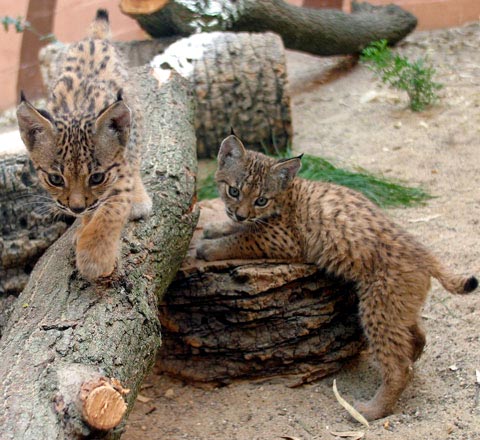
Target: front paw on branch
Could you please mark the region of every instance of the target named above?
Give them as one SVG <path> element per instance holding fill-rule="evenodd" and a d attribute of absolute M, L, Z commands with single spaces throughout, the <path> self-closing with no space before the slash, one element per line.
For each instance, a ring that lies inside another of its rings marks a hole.
<path fill-rule="evenodd" d="M 116 246 L 99 246 L 98 242 L 93 243 L 90 245 L 86 245 L 79 240 L 76 252 L 76 266 L 82 276 L 91 281 L 104 277 L 110 276 L 115 269 L 118 255 L 118 251 Z"/>

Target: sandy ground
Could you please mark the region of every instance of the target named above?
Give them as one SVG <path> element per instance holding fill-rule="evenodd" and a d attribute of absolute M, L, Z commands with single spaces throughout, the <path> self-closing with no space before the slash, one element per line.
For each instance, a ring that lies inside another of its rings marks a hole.
<path fill-rule="evenodd" d="M 322 155 L 345 167 L 360 167 L 423 187 L 436 197 L 425 206 L 391 210 L 391 215 L 459 272 L 480 274 L 479 246 L 480 190 L 478 186 L 480 133 L 480 23 L 459 29 L 414 34 L 398 49 L 409 57 L 428 56 L 438 71 L 437 80 L 445 85 L 440 104 L 420 114 L 410 112 L 405 96 L 380 84 L 366 67 L 361 65 L 326 82 L 329 70 L 339 59 L 327 60 L 289 52 L 288 59 L 295 133 L 294 146 L 296 151 Z M 446 292 L 435 282 L 423 316 L 429 340 L 424 355 L 416 365 L 415 378 L 400 400 L 395 415 L 372 423 L 368 430 L 352 420 L 334 399 L 331 382 L 336 378 L 339 390 L 349 400 L 371 397 L 379 382 L 378 374 L 366 359 L 361 359 L 334 376 L 297 389 L 288 388 L 286 379 L 236 383 L 223 388 L 203 390 L 154 373 L 147 378 L 142 394 L 152 400 L 137 403 L 130 417 L 124 439 L 201 440 L 272 440 L 284 438 L 308 440 L 337 438 L 331 431 L 365 431 L 365 439 L 434 439 L 469 440 L 480 439 L 480 406 L 478 399 L 480 384 L 476 384 L 475 371 L 480 369 L 480 294 L 454 297 Z"/>

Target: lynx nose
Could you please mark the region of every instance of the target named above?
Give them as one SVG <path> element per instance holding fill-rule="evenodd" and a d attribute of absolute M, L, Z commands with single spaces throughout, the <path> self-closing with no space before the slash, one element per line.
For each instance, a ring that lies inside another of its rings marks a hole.
<path fill-rule="evenodd" d="M 246 221 L 246 217 L 244 217 L 240 215 L 237 213 L 236 215 L 235 213 L 236 220 L 240 222 L 244 221 L 245 219 Z"/>
<path fill-rule="evenodd" d="M 73 213 L 78 214 L 82 213 L 85 209 L 85 207 L 79 206 L 70 206 L 70 209 Z"/>

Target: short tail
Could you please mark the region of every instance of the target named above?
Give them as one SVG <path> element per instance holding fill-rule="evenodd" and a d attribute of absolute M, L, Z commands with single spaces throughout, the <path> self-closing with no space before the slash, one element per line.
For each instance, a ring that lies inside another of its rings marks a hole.
<path fill-rule="evenodd" d="M 464 294 L 469 293 L 475 290 L 478 286 L 478 279 L 474 276 L 467 277 L 454 274 L 440 265 L 439 261 L 435 261 L 435 263 L 432 268 L 431 275 L 439 281 L 446 290 L 454 294 Z"/>
<path fill-rule="evenodd" d="M 98 9 L 95 18 L 91 24 L 89 30 L 88 34 L 90 38 L 97 39 L 110 39 L 110 25 L 109 20 L 108 11 L 104 9 Z"/>

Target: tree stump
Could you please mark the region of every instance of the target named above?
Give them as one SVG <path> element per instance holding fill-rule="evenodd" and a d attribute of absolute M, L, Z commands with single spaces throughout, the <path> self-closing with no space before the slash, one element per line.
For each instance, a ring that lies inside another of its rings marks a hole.
<path fill-rule="evenodd" d="M 174 69 L 192 83 L 196 99 L 195 122 L 198 158 L 215 157 L 222 140 L 230 134 L 231 126 L 254 150 L 275 152 L 284 151 L 292 140 L 292 126 L 284 47 L 282 41 L 277 35 L 270 33 L 246 33 L 214 32 L 199 34 L 174 42 L 164 52 L 153 59 L 152 66 L 160 68 L 165 67 Z"/>
<path fill-rule="evenodd" d="M 286 48 L 308 52 L 317 55 L 339 55 L 356 54 L 373 41 L 385 39 L 391 44 L 397 43 L 413 31 L 417 24 L 417 20 L 413 15 L 397 6 L 391 5 L 374 7 L 365 3 L 352 2 L 352 13 L 348 14 L 332 9 L 312 9 L 297 7 L 280 0 L 212 0 L 208 2 L 193 2 L 189 0 L 121 0 L 120 5 L 122 12 L 134 18 L 146 32 L 155 38 L 171 35 L 188 35 L 201 32 L 223 31 L 274 32 L 281 36 Z"/>
<path fill-rule="evenodd" d="M 203 262 L 194 258 L 195 243 L 202 232 L 202 225 L 226 219 L 222 203 L 218 200 L 202 202 L 200 219 L 191 244 L 189 254 L 159 306 L 162 329 L 162 344 L 157 361 L 158 368 L 162 371 L 188 381 L 226 383 L 234 379 L 291 374 L 300 375 L 294 385 L 312 381 L 337 371 L 348 360 L 356 356 L 364 344 L 363 335 L 357 316 L 357 296 L 353 285 L 327 277 L 313 265 L 264 260 Z"/>
<path fill-rule="evenodd" d="M 76 223 L 47 250 L 35 267 L 26 286 L 15 303 L 13 312 L 0 339 L 0 387 L 2 394 L 0 405 L 1 438 L 47 440 L 62 438 L 118 438 L 121 428 L 104 431 L 131 409 L 143 378 L 152 366 L 160 341 L 160 328 L 157 309 L 158 301 L 172 280 L 186 253 L 198 215 L 195 208 L 196 155 L 193 119 L 193 101 L 188 83 L 174 72 L 160 72 L 147 68 L 136 69 L 131 79 L 138 87 L 139 98 L 142 103 L 146 130 L 142 168 L 145 183 L 153 202 L 153 215 L 144 221 L 128 223 L 123 234 L 121 267 L 106 281 L 90 283 L 80 278 L 75 267 L 75 253 L 72 244 Z M 115 392 L 102 388 L 94 393 L 91 402 L 81 391 L 93 391 L 91 383 L 99 380 L 109 383 Z M 122 410 L 123 388 L 131 389 L 126 396 L 127 411 Z M 110 408 L 101 415 L 93 408 L 105 408 Z"/>

